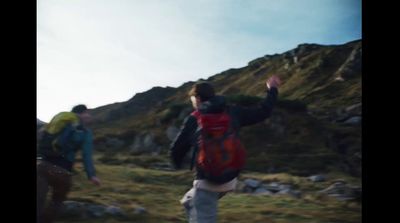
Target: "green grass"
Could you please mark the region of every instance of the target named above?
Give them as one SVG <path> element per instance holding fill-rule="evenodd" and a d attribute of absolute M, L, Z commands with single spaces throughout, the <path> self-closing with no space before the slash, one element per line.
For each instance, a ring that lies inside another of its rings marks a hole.
<path fill-rule="evenodd" d="M 191 186 L 193 178 L 193 173 L 188 171 L 164 171 L 126 166 L 97 164 L 98 177 L 102 180 L 102 187 L 92 186 L 84 174 L 82 165 L 78 163 L 74 168 L 79 172 L 74 177 L 74 184 L 68 200 L 82 201 L 105 205 L 116 205 L 122 208 L 128 214 L 126 218 L 115 218 L 107 217 L 88 220 L 80 219 L 73 219 L 73 222 L 87 223 L 98 222 L 118 223 L 127 222 L 186 222 L 185 216 L 179 200 Z M 241 180 L 248 178 L 258 179 L 265 183 L 275 181 L 292 184 L 298 189 L 302 190 L 304 194 L 299 200 L 286 195 L 270 196 L 258 196 L 240 193 L 229 193 L 219 201 L 219 209 L 218 222 L 277 222 L 281 223 L 298 222 L 345 222 L 352 223 L 361 222 L 361 204 L 357 203 L 343 202 L 327 197 L 316 196 L 312 193 L 327 186 L 335 179 L 339 178 L 347 180 L 360 186 L 359 180 L 339 173 L 333 173 L 327 176 L 327 182 L 317 184 L 309 181 L 303 177 L 293 176 L 289 174 L 266 174 L 255 172 L 245 172 L 240 176 Z M 138 206 L 144 207 L 148 212 L 144 214 L 134 214 L 133 209 Z M 59 219 L 58 223 L 70 222 L 70 219 Z"/>

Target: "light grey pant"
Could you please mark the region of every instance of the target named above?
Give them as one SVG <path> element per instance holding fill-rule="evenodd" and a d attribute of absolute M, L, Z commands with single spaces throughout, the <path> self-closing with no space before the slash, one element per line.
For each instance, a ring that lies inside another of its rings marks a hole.
<path fill-rule="evenodd" d="M 207 190 L 192 188 L 185 194 L 181 201 L 181 202 L 185 209 L 188 219 L 189 223 L 217 223 L 217 212 L 218 200 L 223 197 L 226 193 L 207 191 Z"/>

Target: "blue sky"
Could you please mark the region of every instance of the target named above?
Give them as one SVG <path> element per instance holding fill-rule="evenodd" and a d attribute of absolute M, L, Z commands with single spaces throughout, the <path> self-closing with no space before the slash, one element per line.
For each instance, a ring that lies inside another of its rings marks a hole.
<path fill-rule="evenodd" d="M 93 108 L 130 99 L 136 93 L 145 91 L 155 86 L 168 86 L 177 87 L 186 82 L 208 77 L 228 69 L 246 66 L 249 61 L 267 54 L 281 53 L 294 48 L 301 43 L 340 44 L 361 38 L 361 0 L 195 0 L 37 0 L 37 117 L 47 123 L 56 112 L 70 110 L 73 105 L 83 103 Z"/>

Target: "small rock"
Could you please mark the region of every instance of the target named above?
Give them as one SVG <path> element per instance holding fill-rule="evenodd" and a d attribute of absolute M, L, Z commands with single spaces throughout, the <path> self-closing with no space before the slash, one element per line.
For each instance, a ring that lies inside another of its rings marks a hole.
<path fill-rule="evenodd" d="M 86 210 L 89 216 L 94 217 L 102 217 L 105 213 L 105 208 L 104 206 L 91 204 L 92 205 L 87 205 L 87 206 Z"/>
<path fill-rule="evenodd" d="M 292 190 L 288 193 L 291 195 L 296 198 L 301 198 L 301 192 L 298 190 Z"/>
<path fill-rule="evenodd" d="M 344 120 L 344 124 L 355 125 L 356 125 L 360 124 L 362 120 L 361 116 L 353 116 L 355 117 L 351 117 L 345 121 Z"/>
<path fill-rule="evenodd" d="M 167 138 L 171 141 L 173 141 L 177 135 L 179 133 L 180 129 L 174 126 L 169 126 L 166 131 Z"/>
<path fill-rule="evenodd" d="M 252 193 L 254 190 L 254 188 L 247 186 L 245 186 L 242 191 L 245 193 Z"/>
<path fill-rule="evenodd" d="M 308 177 L 309 180 L 313 182 L 322 182 L 326 180 L 325 176 L 321 175 L 315 175 Z"/>
<path fill-rule="evenodd" d="M 235 192 L 244 192 L 244 190 L 246 186 L 242 181 L 238 181 L 235 188 Z"/>
<path fill-rule="evenodd" d="M 361 110 L 362 104 L 363 103 L 359 103 L 352 105 L 345 108 L 345 111 L 349 113 L 354 111 L 357 110 Z"/>
<path fill-rule="evenodd" d="M 147 210 L 145 208 L 141 207 L 137 207 L 134 209 L 134 213 L 137 214 L 143 214 L 147 212 Z"/>
<path fill-rule="evenodd" d="M 292 187 L 292 185 L 288 184 L 282 184 L 278 186 L 279 190 L 290 190 Z"/>
<path fill-rule="evenodd" d="M 340 76 L 337 77 L 333 80 L 337 81 L 341 81 L 340 82 L 344 81 L 344 78 Z"/>
<path fill-rule="evenodd" d="M 273 182 L 271 183 L 263 186 L 266 188 L 266 189 L 274 193 L 278 192 L 282 189 L 280 189 L 280 184 L 276 183 L 277 182 Z"/>
<path fill-rule="evenodd" d="M 257 188 L 253 193 L 253 194 L 258 195 L 270 195 L 274 194 L 270 191 L 266 189 L 261 187 L 262 188 Z"/>
<path fill-rule="evenodd" d="M 252 179 L 246 179 L 244 182 L 246 186 L 248 186 L 252 188 L 256 188 L 260 186 L 259 185 L 262 183 L 260 181 Z"/>
<path fill-rule="evenodd" d="M 123 216 L 124 214 L 123 210 L 119 207 L 115 206 L 109 206 L 105 209 L 105 213 L 107 213 L 114 216 Z"/>

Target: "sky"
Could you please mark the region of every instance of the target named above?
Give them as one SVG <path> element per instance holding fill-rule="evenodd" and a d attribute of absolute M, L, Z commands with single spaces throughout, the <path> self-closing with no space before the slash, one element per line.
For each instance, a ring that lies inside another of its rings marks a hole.
<path fill-rule="evenodd" d="M 129 100 L 137 93 L 146 91 L 155 86 L 168 87 L 178 87 L 188 81 L 195 81 L 201 78 L 205 79 L 228 69 L 244 67 L 250 61 L 268 54 L 283 53 L 303 43 L 332 44 L 342 44 L 361 38 L 361 0 L 131 0 L 37 0 L 37 117 L 41 120 L 47 122 L 59 111 L 69 111 L 74 105 L 83 103 L 92 108 Z"/>

